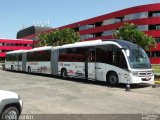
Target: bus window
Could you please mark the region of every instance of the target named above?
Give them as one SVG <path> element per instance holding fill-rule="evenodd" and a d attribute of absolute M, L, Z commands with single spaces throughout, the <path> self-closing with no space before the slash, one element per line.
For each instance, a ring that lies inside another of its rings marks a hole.
<path fill-rule="evenodd" d="M 9 61 L 16 61 L 17 59 L 17 54 L 7 54 L 6 56 L 6 60 Z"/>
<path fill-rule="evenodd" d="M 18 56 L 18 61 L 22 61 L 22 54 L 21 52 Z"/>
<path fill-rule="evenodd" d="M 112 50 L 112 46 L 110 45 L 102 45 L 104 46 L 99 46 L 96 50 L 96 62 L 104 63 L 111 64 L 112 64 L 112 60 L 113 58 L 112 53 L 113 55 Z"/>
<path fill-rule="evenodd" d="M 127 69 L 127 64 L 123 53 L 120 49 L 119 51 L 112 52 L 114 53 L 114 58 L 113 65 L 114 65 L 121 68 L 126 69 Z"/>

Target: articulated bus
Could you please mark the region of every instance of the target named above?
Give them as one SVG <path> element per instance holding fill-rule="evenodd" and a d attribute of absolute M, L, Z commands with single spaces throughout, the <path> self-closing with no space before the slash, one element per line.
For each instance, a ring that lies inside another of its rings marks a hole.
<path fill-rule="evenodd" d="M 17 50 L 10 52 L 7 53 L 6 52 L 7 56 L 5 60 L 5 69 L 13 71 L 22 71 L 22 54 L 25 53 L 25 50 Z"/>
<path fill-rule="evenodd" d="M 100 81 L 104 81 L 111 85 L 111 86 L 115 86 L 119 83 L 123 83 L 127 84 L 129 82 L 130 84 L 145 83 L 150 84 L 154 84 L 154 75 L 151 66 L 150 62 L 144 50 L 140 47 L 130 42 L 122 40 L 96 40 L 94 41 L 79 42 L 72 44 L 68 44 L 61 46 L 52 47 L 52 46 L 36 48 L 29 50 L 24 50 L 9 52 L 6 55 L 5 68 L 8 70 L 22 71 L 30 73 L 38 73 L 49 74 L 57 76 L 61 76 L 64 78 L 70 77 L 75 78 L 80 78 L 84 79 Z"/>

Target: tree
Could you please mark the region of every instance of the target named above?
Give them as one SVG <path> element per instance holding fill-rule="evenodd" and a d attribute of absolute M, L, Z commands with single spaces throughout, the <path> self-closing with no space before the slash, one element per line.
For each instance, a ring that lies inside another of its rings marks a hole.
<path fill-rule="evenodd" d="M 124 23 L 124 26 L 121 27 L 113 33 L 113 37 L 117 39 L 123 39 L 134 43 L 142 47 L 143 49 L 148 50 L 152 47 L 155 47 L 156 45 L 155 39 L 151 36 L 149 36 L 143 32 L 138 30 L 137 27 L 138 26 L 135 26 L 132 22 L 131 24 L 127 23 Z"/>
<path fill-rule="evenodd" d="M 65 29 L 59 29 L 52 31 L 48 33 L 42 33 L 37 36 L 37 37 L 39 41 L 40 42 L 36 45 L 39 46 L 56 46 L 61 45 L 68 44 L 76 42 L 80 40 L 80 38 L 79 34 L 72 29 L 68 28 L 63 28 Z"/>

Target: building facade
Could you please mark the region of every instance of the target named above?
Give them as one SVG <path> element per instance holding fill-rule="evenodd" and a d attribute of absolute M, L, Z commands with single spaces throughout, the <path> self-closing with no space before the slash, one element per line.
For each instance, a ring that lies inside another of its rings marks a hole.
<path fill-rule="evenodd" d="M 113 32 L 125 23 L 125 22 L 132 23 L 136 24 L 139 30 L 144 32 L 149 35 L 153 36 L 156 40 L 157 44 L 157 47 L 152 49 L 150 53 L 148 54 L 150 58 L 152 64 L 160 64 L 160 3 L 155 3 L 157 4 L 151 4 L 138 6 L 121 10 L 107 14 L 99 16 L 85 20 L 81 21 L 71 24 L 59 27 L 59 28 L 52 29 L 46 31 L 49 32 L 56 29 L 71 28 L 80 33 L 80 38 L 85 41 L 99 39 L 108 39 L 112 38 L 112 36 Z M 22 38 L 35 40 L 35 38 L 37 34 L 29 34 L 26 36 L 20 37 Z M 21 32 L 21 34 L 26 34 L 22 32 Z"/>
<path fill-rule="evenodd" d="M 0 61 L 4 61 L 6 55 L 6 51 L 7 52 L 15 50 L 21 50 L 19 49 L 26 50 L 31 49 L 33 45 L 33 40 L 23 39 L 4 39 L 0 38 Z"/>

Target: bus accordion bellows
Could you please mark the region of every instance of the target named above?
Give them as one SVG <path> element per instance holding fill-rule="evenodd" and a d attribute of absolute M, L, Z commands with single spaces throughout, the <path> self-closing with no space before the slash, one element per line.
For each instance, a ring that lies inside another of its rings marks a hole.
<path fill-rule="evenodd" d="M 61 76 L 64 78 L 70 77 L 75 78 L 79 78 L 91 80 L 104 81 L 111 85 L 111 86 L 115 86 L 119 83 L 123 83 L 127 84 L 129 82 L 130 84 L 145 83 L 150 84 L 154 84 L 154 75 L 151 66 L 150 62 L 147 55 L 143 49 L 137 45 L 127 41 L 122 40 L 118 40 L 112 39 L 114 40 L 97 40 L 93 41 L 79 42 L 71 44 L 67 44 L 62 46 L 58 46 L 54 47 L 50 46 L 36 48 L 29 50 L 22 50 L 14 51 L 6 53 L 5 69 L 13 71 L 21 71 L 31 73 L 38 73 L 49 74 L 57 76 Z"/>

